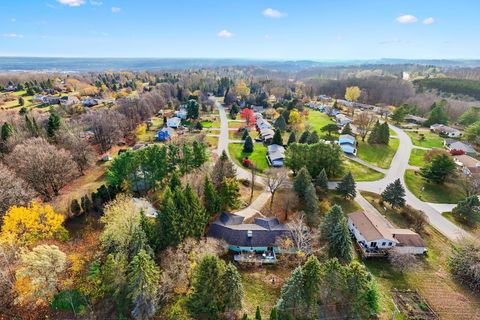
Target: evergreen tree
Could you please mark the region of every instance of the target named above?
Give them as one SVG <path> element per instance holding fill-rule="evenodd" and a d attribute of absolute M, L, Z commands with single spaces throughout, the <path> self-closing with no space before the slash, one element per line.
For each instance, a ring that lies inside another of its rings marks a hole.
<path fill-rule="evenodd" d="M 255 320 L 260 320 L 262 319 L 259 306 L 257 306 L 255 316 Z"/>
<path fill-rule="evenodd" d="M 252 138 L 249 135 L 245 140 L 243 147 L 243 152 L 246 153 L 252 153 L 254 149 L 254 146 Z"/>
<path fill-rule="evenodd" d="M 473 195 L 457 203 L 457 205 L 452 211 L 453 216 L 458 220 L 468 225 L 473 226 L 480 221 L 480 203 L 479 199 L 477 195 Z"/>
<path fill-rule="evenodd" d="M 281 114 L 276 120 L 274 125 L 277 130 L 281 130 L 283 133 L 287 128 L 287 124 L 284 117 Z"/>
<path fill-rule="evenodd" d="M 156 306 L 155 302 L 158 290 L 158 283 L 160 279 L 160 271 L 151 256 L 142 249 L 133 259 L 129 266 L 128 278 L 129 280 L 129 295 L 134 305 L 134 309 L 132 310 L 132 314 L 135 319 L 147 319 L 155 313 Z"/>
<path fill-rule="evenodd" d="M 378 120 L 375 124 L 368 137 L 368 143 L 370 144 L 374 144 L 379 143 L 380 133 L 380 124 Z"/>
<path fill-rule="evenodd" d="M 309 136 L 307 140 L 307 144 L 314 144 L 319 142 L 319 137 L 317 131 L 313 131 Z"/>
<path fill-rule="evenodd" d="M 352 241 L 346 217 L 342 216 L 333 229 L 329 241 L 329 253 L 330 257 L 336 257 L 341 262 L 346 263 L 350 263 L 352 259 L 352 247 L 353 249 Z"/>
<path fill-rule="evenodd" d="M 391 116 L 391 118 L 394 122 L 398 124 L 399 123 L 403 121 L 404 121 L 405 117 L 407 114 L 406 109 L 402 107 L 397 107 Z"/>
<path fill-rule="evenodd" d="M 89 195 L 86 195 L 81 198 L 81 207 L 83 212 L 86 213 L 90 212 L 92 209 L 92 202 L 88 196 Z"/>
<path fill-rule="evenodd" d="M 296 142 L 296 137 L 295 132 L 292 131 L 289 136 L 288 140 L 287 145 L 289 145 Z"/>
<path fill-rule="evenodd" d="M 245 128 L 243 131 L 242 138 L 240 139 L 244 141 L 248 138 L 246 137 L 249 137 L 249 133 L 248 129 Z"/>
<path fill-rule="evenodd" d="M 59 115 L 55 112 L 52 112 L 48 120 L 47 127 L 47 133 L 48 137 L 53 138 L 56 134 L 57 132 L 60 128 L 61 123 L 61 119 Z"/>
<path fill-rule="evenodd" d="M 190 185 L 188 183 L 184 190 L 184 194 L 188 204 L 190 208 L 184 214 L 185 225 L 186 231 L 184 238 L 188 237 L 192 237 L 199 238 L 204 234 L 205 229 L 208 219 L 205 209 L 196 193 L 194 193 Z"/>
<path fill-rule="evenodd" d="M 347 123 L 342 129 L 341 134 L 344 135 L 352 135 L 353 131 L 352 133 L 351 127 L 349 123 Z"/>
<path fill-rule="evenodd" d="M 291 275 L 286 281 L 283 285 L 280 293 L 280 297 L 277 303 L 276 307 L 280 315 L 285 316 L 290 316 L 295 319 L 297 315 L 301 315 L 305 307 L 305 295 L 303 273 L 302 267 L 299 266 L 293 271 Z"/>
<path fill-rule="evenodd" d="M 174 171 L 171 176 L 169 182 L 169 186 L 172 191 L 180 187 L 181 187 L 181 181 L 179 176 L 177 172 L 178 171 Z"/>
<path fill-rule="evenodd" d="M 444 183 L 447 177 L 451 175 L 454 171 L 456 166 L 452 158 L 447 154 L 441 154 L 435 155 L 427 165 L 421 168 L 420 174 L 425 180 L 440 184 Z"/>
<path fill-rule="evenodd" d="M 330 240 L 332 237 L 332 233 L 335 227 L 339 222 L 342 217 L 346 217 L 342 209 L 339 205 L 335 204 L 327 213 L 324 218 L 322 222 L 321 229 L 321 235 L 322 239 L 326 240 Z"/>
<path fill-rule="evenodd" d="M 179 224 L 181 223 L 182 217 L 178 211 L 173 198 L 173 194 L 171 190 L 167 187 L 164 193 L 160 211 L 157 216 L 157 223 L 159 230 L 158 232 L 160 236 L 160 247 L 163 248 L 180 243 L 182 240 L 182 236 Z"/>
<path fill-rule="evenodd" d="M 73 215 L 77 215 L 81 212 L 81 208 L 79 203 L 77 199 L 75 199 L 71 201 L 70 211 Z"/>
<path fill-rule="evenodd" d="M 356 194 L 356 185 L 355 181 L 351 172 L 348 172 L 342 179 L 337 186 L 336 190 L 345 198 L 351 198 L 351 199 L 355 198 Z"/>
<path fill-rule="evenodd" d="M 212 216 L 220 212 L 221 208 L 220 198 L 215 187 L 212 182 L 208 177 L 205 177 L 204 186 L 204 204 L 206 211 L 209 216 Z"/>
<path fill-rule="evenodd" d="M 390 133 L 388 124 L 385 121 L 384 123 L 380 125 L 379 132 L 378 143 L 386 145 L 390 144 L 389 143 L 390 137 Z"/>
<path fill-rule="evenodd" d="M 277 311 L 276 307 L 273 307 L 270 314 L 269 320 L 279 320 L 278 312 Z"/>
<path fill-rule="evenodd" d="M 430 126 L 434 124 L 442 124 L 447 125 L 448 123 L 448 115 L 445 110 L 443 104 L 437 102 L 432 105 L 432 109 L 427 120 L 424 125 L 426 126 Z"/>
<path fill-rule="evenodd" d="M 304 264 L 302 268 L 303 272 L 304 292 L 304 296 L 305 302 L 307 309 L 308 316 L 315 316 L 316 307 L 319 299 L 321 287 L 320 288 L 321 274 L 321 267 L 320 263 L 317 258 L 313 255 L 311 255 Z"/>
<path fill-rule="evenodd" d="M 305 206 L 304 211 L 305 211 L 306 221 L 307 225 L 312 226 L 316 225 L 318 223 L 319 213 L 318 200 L 315 189 L 312 183 L 310 181 L 305 190 L 304 201 Z"/>
<path fill-rule="evenodd" d="M 274 144 L 283 146 L 283 140 L 281 131 L 278 129 L 276 129 L 271 144 Z"/>
<path fill-rule="evenodd" d="M 193 155 L 192 164 L 194 168 L 198 168 L 202 166 L 208 159 L 207 153 L 207 149 L 206 145 L 202 143 L 195 140 L 192 144 L 193 151 Z"/>
<path fill-rule="evenodd" d="M 315 182 L 315 186 L 319 188 L 324 192 L 328 190 L 328 178 L 325 169 L 323 169 L 319 172 L 321 173 L 316 177 Z"/>
<path fill-rule="evenodd" d="M 242 309 L 242 302 L 244 294 L 242 279 L 240 274 L 237 269 L 232 263 L 228 263 L 222 276 L 220 282 L 223 288 L 222 291 L 222 295 L 224 307 L 226 311 L 234 311 Z"/>
<path fill-rule="evenodd" d="M 233 178 L 226 178 L 222 181 L 219 192 L 221 206 L 221 210 L 234 209 L 238 207 L 238 200 L 240 196 L 238 182 Z"/>
<path fill-rule="evenodd" d="M 298 142 L 298 143 L 303 144 L 307 143 L 309 135 L 310 135 L 309 131 L 304 131 L 300 137 L 299 141 Z"/>
<path fill-rule="evenodd" d="M 302 167 L 298 172 L 294 180 L 293 188 L 297 194 L 302 200 L 303 198 L 304 200 L 307 187 L 307 186 L 311 184 L 311 177 L 308 171 L 305 167 Z"/>
<path fill-rule="evenodd" d="M 19 97 L 18 102 L 18 103 L 20 106 L 24 106 L 25 102 L 24 98 L 23 97 Z"/>
<path fill-rule="evenodd" d="M 381 193 L 382 200 L 388 203 L 394 208 L 399 207 L 403 207 L 405 204 L 405 190 L 402 185 L 399 178 L 393 182 L 388 185 L 385 190 Z"/>
<path fill-rule="evenodd" d="M 198 119 L 199 117 L 199 103 L 195 100 L 192 99 L 188 101 L 186 108 L 187 114 L 187 118 L 190 119 Z"/>
<path fill-rule="evenodd" d="M 13 134 L 13 126 L 7 122 L 4 122 L 4 123 L 1 128 L 1 138 L 3 142 L 7 142 L 9 139 Z"/>
<path fill-rule="evenodd" d="M 219 190 L 224 179 L 234 179 L 236 176 L 236 171 L 234 165 L 230 159 L 229 159 L 227 154 L 225 150 L 223 150 L 221 155 L 215 164 L 213 169 L 211 178 L 214 185 Z"/>
<path fill-rule="evenodd" d="M 332 132 L 337 132 L 338 128 L 339 127 L 335 124 L 333 122 L 322 127 L 321 130 L 323 132 L 327 132 L 328 137 L 331 138 L 332 136 Z"/>

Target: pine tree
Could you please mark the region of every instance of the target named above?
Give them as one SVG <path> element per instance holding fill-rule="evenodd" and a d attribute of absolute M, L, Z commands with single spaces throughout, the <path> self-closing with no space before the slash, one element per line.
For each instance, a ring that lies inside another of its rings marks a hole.
<path fill-rule="evenodd" d="M 233 178 L 227 178 L 222 181 L 219 192 L 221 207 L 222 210 L 234 209 L 238 207 L 238 200 L 240 196 L 238 182 Z"/>
<path fill-rule="evenodd" d="M 444 108 L 443 104 L 437 102 L 432 105 L 432 109 L 427 120 L 424 125 L 426 126 L 430 126 L 434 124 L 442 124 L 447 125 L 448 123 L 448 116 Z"/>
<path fill-rule="evenodd" d="M 318 300 L 320 295 L 321 273 L 321 267 L 320 263 L 317 258 L 313 255 L 311 255 L 304 264 L 302 268 L 303 272 L 304 292 L 305 302 L 308 312 L 309 316 L 314 316 Z"/>
<path fill-rule="evenodd" d="M 243 130 L 243 134 L 241 140 L 245 141 L 247 138 L 248 136 L 249 138 L 249 132 L 246 128 Z"/>
<path fill-rule="evenodd" d="M 322 169 L 318 176 L 316 177 L 315 182 L 315 186 L 319 188 L 324 192 L 328 190 L 328 178 L 325 169 Z"/>
<path fill-rule="evenodd" d="M 388 124 L 385 122 L 379 126 L 379 132 L 378 143 L 386 145 L 390 144 L 389 143 L 390 137 L 390 133 Z"/>
<path fill-rule="evenodd" d="M 310 181 L 305 190 L 304 201 L 305 205 L 304 208 L 306 219 L 306 221 L 307 225 L 312 226 L 316 225 L 318 222 L 319 215 L 318 198 L 316 194 L 315 188 L 311 182 Z"/>
<path fill-rule="evenodd" d="M 243 147 L 243 152 L 246 153 L 252 153 L 254 149 L 253 141 L 251 137 L 249 135 L 245 140 Z"/>
<path fill-rule="evenodd" d="M 420 174 L 425 180 L 434 182 L 435 183 L 440 184 L 444 183 L 447 177 L 454 172 L 456 166 L 453 160 L 450 155 L 446 154 L 438 154 L 431 159 L 430 163 L 420 169 Z"/>
<path fill-rule="evenodd" d="M 282 287 L 279 300 L 278 301 L 276 307 L 278 311 L 281 315 L 291 316 L 295 319 L 298 314 L 302 314 L 303 309 L 304 311 L 305 303 L 303 273 L 302 267 L 299 266 L 293 271 L 291 275 L 287 280 Z"/>
<path fill-rule="evenodd" d="M 213 169 L 211 178 L 214 185 L 219 190 L 224 179 L 232 179 L 236 177 L 236 170 L 233 163 L 229 158 L 225 150 L 223 150 L 221 155 L 215 164 Z"/>
<path fill-rule="evenodd" d="M 342 179 L 339 183 L 336 189 L 344 198 L 351 198 L 351 199 L 355 198 L 356 194 L 356 185 L 355 181 L 351 172 L 348 172 Z"/>
<path fill-rule="evenodd" d="M 89 195 L 86 195 L 81 198 L 81 207 L 83 212 L 86 213 L 90 212 L 92 209 L 92 202 L 88 196 Z"/>
<path fill-rule="evenodd" d="M 255 316 L 255 320 L 260 320 L 262 319 L 259 306 L 257 306 Z"/>
<path fill-rule="evenodd" d="M 47 127 L 47 136 L 51 138 L 55 136 L 60 127 L 61 123 L 61 119 L 59 115 L 55 112 L 52 112 L 48 120 Z"/>
<path fill-rule="evenodd" d="M 269 320 L 279 320 L 278 312 L 277 311 L 276 307 L 273 307 L 270 314 Z"/>
<path fill-rule="evenodd" d="M 221 208 L 220 198 L 215 187 L 212 182 L 208 177 L 205 177 L 204 186 L 204 204 L 206 211 L 209 216 L 212 216 L 220 212 Z"/>
<path fill-rule="evenodd" d="M 206 145 L 196 140 L 192 142 L 193 154 L 192 164 L 194 168 L 198 168 L 202 166 L 203 164 L 207 162 L 208 158 L 206 150 L 208 150 L 207 149 Z"/>
<path fill-rule="evenodd" d="M 317 131 L 313 131 L 309 136 L 307 140 L 307 144 L 314 144 L 319 142 L 319 137 Z"/>
<path fill-rule="evenodd" d="M 81 208 L 79 203 L 77 199 L 75 199 L 71 201 L 70 211 L 73 215 L 77 215 L 81 212 Z"/>
<path fill-rule="evenodd" d="M 402 207 L 404 206 L 406 201 L 405 198 L 405 190 L 400 181 L 400 179 L 398 179 L 388 185 L 387 186 L 385 190 L 381 193 L 382 200 L 388 203 L 394 208 L 398 207 Z"/>
<path fill-rule="evenodd" d="M 370 144 L 374 144 L 379 143 L 380 129 L 380 125 L 379 121 L 377 121 L 374 126 L 369 135 L 368 139 L 368 143 Z"/>
<path fill-rule="evenodd" d="M 288 140 L 287 145 L 289 145 L 296 142 L 296 136 L 295 132 L 292 131 L 289 136 Z"/>
<path fill-rule="evenodd" d="M 181 183 L 180 178 L 177 172 L 178 171 L 174 171 L 171 176 L 169 182 L 169 186 L 172 191 L 180 187 L 181 187 Z"/>
<path fill-rule="evenodd" d="M 352 259 L 352 241 L 346 217 L 342 216 L 332 231 L 329 241 L 329 253 L 330 257 L 336 257 L 341 262 L 345 263 L 350 263 Z"/>
<path fill-rule="evenodd" d="M 276 120 L 274 125 L 277 130 L 281 130 L 282 132 L 286 130 L 287 128 L 287 124 L 284 117 L 281 114 Z"/>
<path fill-rule="evenodd" d="M 298 196 L 302 199 L 306 198 L 305 197 L 307 186 L 311 184 L 311 177 L 308 171 L 304 166 L 303 168 L 302 168 L 298 171 L 297 175 L 294 179 L 293 189 L 294 189 Z"/>
<path fill-rule="evenodd" d="M 327 213 L 324 218 L 322 222 L 321 229 L 321 238 L 325 240 L 330 240 L 332 236 L 332 233 L 335 227 L 338 223 L 342 217 L 346 217 L 342 209 L 339 205 L 335 204 Z"/>
<path fill-rule="evenodd" d="M 163 248 L 180 243 L 182 240 L 182 231 L 179 225 L 182 219 L 181 215 L 178 211 L 173 198 L 173 194 L 171 190 L 167 187 L 164 193 L 160 211 L 157 217 L 157 223 L 159 230 L 158 232 L 160 236 L 160 247 Z"/>
<path fill-rule="evenodd" d="M 307 143 L 309 135 L 310 135 L 309 131 L 304 131 L 300 137 L 299 141 L 298 142 L 298 143 L 303 144 Z"/>
<path fill-rule="evenodd" d="M 242 302 L 244 294 L 242 279 L 240 274 L 237 269 L 232 263 L 228 263 L 222 276 L 220 282 L 222 286 L 222 293 L 223 303 L 225 310 L 230 311 L 242 310 Z"/>
<path fill-rule="evenodd" d="M 349 123 L 347 123 L 342 129 L 341 134 L 344 135 L 352 135 L 352 131 Z"/>
<path fill-rule="evenodd" d="M 460 221 L 468 225 L 474 226 L 480 219 L 480 201 L 477 195 L 473 195 L 457 203 L 457 205 L 452 211 L 453 216 Z"/>
<path fill-rule="evenodd" d="M 274 144 L 283 146 L 283 140 L 281 131 L 278 129 L 276 129 L 271 144 Z"/>
<path fill-rule="evenodd" d="M 146 319 L 150 317 L 155 313 L 156 305 L 155 301 L 158 290 L 158 283 L 160 279 L 160 271 L 151 256 L 142 249 L 133 259 L 129 266 L 128 278 L 129 280 L 129 295 L 134 305 L 132 313 L 135 319 Z"/>
<path fill-rule="evenodd" d="M 184 194 L 186 199 L 189 206 L 189 210 L 185 214 L 185 222 L 186 232 L 185 237 L 191 237 L 200 238 L 204 233 L 205 229 L 208 219 L 205 209 L 202 204 L 197 194 L 193 192 L 191 187 L 188 183 L 184 190 Z"/>
<path fill-rule="evenodd" d="M 1 128 L 1 138 L 3 142 L 7 142 L 9 139 L 13 134 L 13 126 L 7 122 L 4 122 L 4 123 Z"/>

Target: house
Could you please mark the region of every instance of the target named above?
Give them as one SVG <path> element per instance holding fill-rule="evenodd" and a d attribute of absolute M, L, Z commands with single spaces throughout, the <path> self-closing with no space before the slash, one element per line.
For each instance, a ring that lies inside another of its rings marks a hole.
<path fill-rule="evenodd" d="M 343 114 L 338 114 L 335 116 L 336 120 L 337 126 L 342 127 L 352 122 L 352 120 Z"/>
<path fill-rule="evenodd" d="M 136 209 L 143 212 L 144 213 L 146 217 L 152 218 L 156 218 L 157 216 L 157 211 L 150 202 L 144 199 L 140 198 L 132 198 L 134 205 Z"/>
<path fill-rule="evenodd" d="M 275 167 L 281 167 L 284 165 L 285 153 L 285 149 L 282 145 L 272 144 L 267 147 L 267 160 L 270 166 Z"/>
<path fill-rule="evenodd" d="M 173 134 L 173 129 L 169 127 L 167 127 L 160 129 L 157 133 L 157 140 L 160 141 L 166 141 L 170 140 Z"/>
<path fill-rule="evenodd" d="M 182 107 L 176 112 L 175 111 L 175 116 L 180 119 L 183 120 L 187 119 L 187 112 L 186 108 Z"/>
<path fill-rule="evenodd" d="M 391 248 L 401 253 L 424 254 L 426 251 L 425 243 L 418 234 L 408 229 L 398 229 L 389 227 L 385 221 L 377 214 L 364 211 L 358 211 L 348 214 L 348 226 L 358 245 L 362 251 L 367 254 L 372 253 L 387 253 Z"/>
<path fill-rule="evenodd" d="M 274 130 L 270 129 L 266 128 L 268 129 L 264 129 L 260 130 L 260 137 L 265 141 L 267 141 L 273 139 L 274 134 Z"/>
<path fill-rule="evenodd" d="M 75 105 L 80 103 L 80 101 L 77 97 L 73 95 L 68 95 L 70 96 L 64 96 L 60 98 L 60 104 L 63 106 L 68 106 Z"/>
<path fill-rule="evenodd" d="M 243 256 L 242 253 L 261 254 L 255 258 L 267 262 L 274 263 L 276 259 L 275 254 L 279 252 L 277 241 L 280 238 L 290 238 L 291 234 L 287 225 L 281 224 L 277 218 L 254 218 L 254 223 L 244 223 L 244 217 L 230 213 L 223 212 L 218 219 L 211 224 L 207 235 L 211 237 L 225 241 L 228 245 L 228 249 L 239 254 L 235 258 L 236 261 L 242 261 Z"/>
<path fill-rule="evenodd" d="M 258 113 L 263 113 L 265 110 L 266 109 L 262 106 L 251 105 L 251 110 L 252 108 L 253 112 Z"/>
<path fill-rule="evenodd" d="M 86 107 L 92 107 L 99 104 L 99 103 L 98 99 L 90 98 L 91 97 L 87 98 L 86 98 L 82 100 L 82 105 Z"/>
<path fill-rule="evenodd" d="M 464 154 L 471 155 L 476 155 L 477 153 L 475 149 L 468 143 L 459 141 L 457 140 L 450 139 L 446 139 L 445 138 L 444 143 L 445 148 L 451 152 L 454 151 L 463 151 Z"/>
<path fill-rule="evenodd" d="M 258 129 L 259 130 L 268 129 L 272 129 L 273 127 L 268 121 L 262 118 L 257 118 L 256 121 L 256 125 Z"/>
<path fill-rule="evenodd" d="M 464 155 L 458 155 L 454 156 L 454 160 L 456 164 L 460 167 L 465 175 L 477 174 L 480 173 L 480 161 L 468 155 L 462 154 Z"/>
<path fill-rule="evenodd" d="M 414 124 L 422 125 L 429 119 L 421 117 L 413 115 L 406 115 L 404 119 L 406 122 Z"/>
<path fill-rule="evenodd" d="M 356 142 L 355 137 L 354 137 L 350 135 L 340 135 L 338 141 L 338 143 L 344 153 L 352 155 L 356 155 L 357 150 L 356 149 Z"/>
<path fill-rule="evenodd" d="M 433 132 L 440 134 L 442 134 L 451 138 L 458 138 L 462 136 L 463 134 L 462 132 L 454 128 L 441 124 L 435 124 L 431 126 L 430 125 L 430 130 Z"/>
<path fill-rule="evenodd" d="M 177 117 L 172 117 L 168 119 L 167 120 L 167 126 L 175 129 L 179 127 L 181 123 L 181 118 Z"/>

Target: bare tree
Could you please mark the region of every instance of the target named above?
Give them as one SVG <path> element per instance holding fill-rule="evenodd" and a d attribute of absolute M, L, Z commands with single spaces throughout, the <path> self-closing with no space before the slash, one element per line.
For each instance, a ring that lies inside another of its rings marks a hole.
<path fill-rule="evenodd" d="M 11 206 L 15 205 L 19 206 L 21 205 L 25 205 L 31 201 L 35 197 L 35 193 L 25 181 L 17 177 L 14 172 L 9 169 L 5 166 L 0 163 L 0 218 Z"/>
<path fill-rule="evenodd" d="M 291 239 L 296 250 L 301 252 L 308 253 L 312 252 L 319 238 L 318 231 L 312 230 L 308 227 L 304 221 L 304 215 L 302 214 L 287 224 L 289 228 L 290 232 Z"/>
<path fill-rule="evenodd" d="M 467 175 L 464 177 L 462 185 L 466 195 L 469 196 L 474 195 L 478 195 L 480 192 L 480 176 L 477 174 L 470 174 L 472 175 Z"/>
<path fill-rule="evenodd" d="M 81 131 L 77 128 L 72 128 L 71 130 L 67 130 L 63 129 L 58 135 L 57 140 L 59 146 L 67 150 L 71 153 L 74 160 L 78 166 L 80 172 L 83 176 L 85 170 L 92 165 L 95 159 L 95 151 L 86 139 L 81 137 Z"/>
<path fill-rule="evenodd" d="M 365 141 L 365 139 L 368 134 L 377 120 L 375 116 L 376 115 L 371 112 L 366 111 L 361 113 L 357 114 L 354 120 L 354 123 L 357 127 L 359 133 L 362 138 L 362 141 Z"/>
<path fill-rule="evenodd" d="M 86 114 L 83 119 L 93 132 L 94 136 L 95 142 L 99 144 L 101 151 L 104 152 L 108 150 L 123 136 L 126 120 L 125 116 L 115 111 L 104 109 Z"/>
<path fill-rule="evenodd" d="M 3 243 L 5 244 L 0 244 L 0 291 L 3 293 L 0 296 L 0 306 L 6 307 L 13 303 L 14 299 L 14 295 L 12 291 L 15 281 L 15 266 L 18 260 L 17 252 L 19 252 L 19 248 L 9 244 Z"/>
<path fill-rule="evenodd" d="M 58 195 L 60 189 L 78 175 L 78 168 L 69 151 L 55 147 L 42 138 L 32 138 L 16 146 L 12 152 L 6 158 L 6 163 L 10 164 L 19 176 L 29 183 L 37 192 L 49 199 L 54 195 Z"/>
<path fill-rule="evenodd" d="M 272 168 L 274 169 L 270 169 L 266 170 L 265 175 L 266 173 L 265 182 L 268 189 L 271 194 L 270 203 L 270 213 L 272 213 L 274 198 L 276 192 L 285 185 L 285 183 L 288 179 L 288 171 L 284 168 Z"/>
<path fill-rule="evenodd" d="M 406 253 L 402 253 L 397 250 L 393 249 L 389 252 L 388 258 L 393 268 L 401 273 L 403 273 L 406 271 L 410 271 L 415 268 L 417 260 L 417 259 L 414 254 Z"/>

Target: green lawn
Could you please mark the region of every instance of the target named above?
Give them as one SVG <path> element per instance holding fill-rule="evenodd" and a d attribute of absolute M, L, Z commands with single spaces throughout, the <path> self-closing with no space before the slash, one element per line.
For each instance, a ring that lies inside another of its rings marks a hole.
<path fill-rule="evenodd" d="M 410 137 L 414 145 L 417 146 L 428 148 L 439 148 L 443 147 L 444 141 L 445 140 L 436 134 L 426 130 L 425 131 L 421 130 L 423 131 L 405 131 Z M 423 136 L 425 138 L 422 138 L 422 134 Z"/>
<path fill-rule="evenodd" d="M 221 121 L 217 120 L 212 122 L 210 121 L 202 121 L 200 122 L 204 128 L 219 128 L 220 126 L 220 122 Z"/>
<path fill-rule="evenodd" d="M 358 146 L 358 151 L 357 156 L 361 159 L 370 163 L 378 167 L 388 169 L 399 145 L 399 139 L 394 138 L 389 140 L 389 145 L 387 146 L 379 144 L 370 144 L 366 142 L 359 141 Z"/>
<path fill-rule="evenodd" d="M 413 148 L 410 155 L 409 164 L 413 166 L 416 166 L 421 167 L 425 165 L 425 162 L 424 157 L 428 151 L 426 150 Z"/>
<path fill-rule="evenodd" d="M 218 144 L 219 137 L 208 136 L 206 138 L 205 136 L 204 142 L 212 148 L 217 148 Z"/>
<path fill-rule="evenodd" d="M 472 225 L 470 225 L 466 224 L 462 221 L 457 220 L 452 214 L 452 212 L 443 212 L 442 215 L 443 216 L 455 224 L 469 232 L 473 234 L 477 239 L 480 235 L 480 225 L 479 223 Z"/>
<path fill-rule="evenodd" d="M 163 118 L 157 117 L 153 117 L 149 120 L 151 120 L 153 124 L 151 128 L 144 134 L 136 136 L 137 142 L 141 143 L 152 142 L 156 141 L 157 136 L 157 132 L 163 125 Z"/>
<path fill-rule="evenodd" d="M 246 122 L 244 121 L 238 122 L 240 121 L 228 121 L 228 124 L 229 128 L 239 128 L 244 127 L 246 126 Z"/>
<path fill-rule="evenodd" d="M 322 133 L 321 128 L 328 124 L 335 123 L 335 122 L 331 120 L 329 116 L 319 111 L 315 110 L 309 110 L 309 114 L 307 120 L 307 122 L 311 125 L 313 130 L 317 131 L 320 135 Z"/>
<path fill-rule="evenodd" d="M 230 140 L 241 140 L 242 136 L 243 136 L 243 132 L 239 132 L 235 130 L 229 130 L 228 134 Z M 251 130 L 250 129 L 249 134 L 252 139 L 255 139 L 259 137 L 259 135 L 257 131 L 255 130 Z"/>
<path fill-rule="evenodd" d="M 240 143 L 230 143 L 228 147 L 231 157 L 242 167 L 242 160 L 246 157 L 248 157 L 260 171 L 264 172 L 263 171 L 269 168 L 269 166 L 266 157 L 267 147 L 262 143 L 254 143 L 254 151 L 251 153 L 244 153 L 242 150 L 244 145 Z"/>
<path fill-rule="evenodd" d="M 337 181 L 341 179 L 348 171 L 351 171 L 356 181 L 375 181 L 383 178 L 384 174 L 369 168 L 361 164 L 351 160 L 344 158 L 344 168 L 343 172 L 336 176 L 331 179 Z"/>
<path fill-rule="evenodd" d="M 361 208 L 354 200 L 350 200 L 346 199 L 337 192 L 338 191 L 332 190 L 328 190 L 326 194 L 327 195 L 326 200 L 328 200 L 331 204 L 332 205 L 336 204 L 342 207 L 343 212 L 347 214 L 353 212 L 360 210 L 361 210 Z"/>
<path fill-rule="evenodd" d="M 405 174 L 405 182 L 408 188 L 415 196 L 424 201 L 435 203 L 448 203 L 455 204 L 459 201 L 465 199 L 465 194 L 461 186 L 461 182 L 458 180 L 451 180 L 442 184 L 427 183 L 419 174 L 415 174 L 415 170 L 407 170 Z"/>
<path fill-rule="evenodd" d="M 390 128 L 389 127 L 389 131 L 390 137 L 397 136 L 396 132 L 394 131 Z"/>

